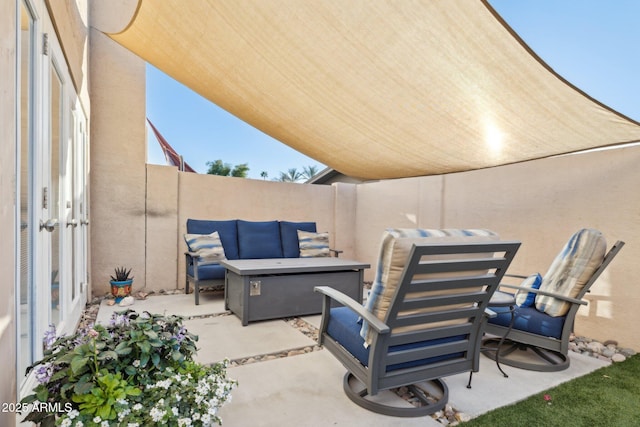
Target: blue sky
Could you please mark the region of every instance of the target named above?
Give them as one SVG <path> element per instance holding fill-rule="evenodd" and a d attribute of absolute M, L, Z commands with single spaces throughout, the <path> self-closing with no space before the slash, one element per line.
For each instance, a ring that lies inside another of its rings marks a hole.
<path fill-rule="evenodd" d="M 640 122 L 640 15 L 640 0 L 489 0 L 491 4 L 505 20 L 536 53 L 552 68 L 570 82 L 597 100 L 635 120 Z M 197 172 L 204 173 L 207 169 L 206 162 L 220 159 L 231 164 L 249 163 L 249 178 L 261 179 L 259 174 L 266 170 L 269 179 L 277 177 L 280 171 L 314 165 L 321 169 L 324 165 L 290 148 L 238 119 L 151 66 L 147 66 L 147 116 L 170 144 Z M 153 135 L 149 133 L 148 163 L 165 164 L 164 157 Z"/>

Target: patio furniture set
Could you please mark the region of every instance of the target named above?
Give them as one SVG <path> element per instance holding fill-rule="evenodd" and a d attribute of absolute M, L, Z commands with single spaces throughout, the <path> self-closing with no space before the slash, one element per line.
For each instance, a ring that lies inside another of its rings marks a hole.
<path fill-rule="evenodd" d="M 479 371 L 479 356 L 481 352 L 499 363 L 531 370 L 552 371 L 569 367 L 568 342 L 578 308 L 588 303 L 582 298 L 625 243 L 617 241 L 608 252 L 604 236 L 598 230 L 582 229 L 573 235 L 554 260 L 545 275 L 518 276 L 524 279 L 518 286 L 502 282 L 506 272 L 520 246 L 518 241 L 502 241 L 497 234 L 487 230 L 467 230 L 387 229 L 383 235 L 375 278 L 366 303 L 362 304 L 363 271 L 369 264 L 329 256 L 327 233 L 317 233 L 315 223 L 188 220 L 187 282 L 194 281 L 196 305 L 202 281 L 213 279 L 214 264 L 217 279 L 224 277 L 226 307 L 238 316 L 244 325 L 257 320 L 322 313 L 319 342 L 346 367 L 343 389 L 350 400 L 367 409 L 383 414 L 402 417 L 423 416 L 440 410 L 448 402 L 448 389 L 442 377 L 469 371 L 469 389 L 473 373 Z M 385 403 L 373 397 L 381 391 L 406 386 L 421 404 L 413 406 L 400 399 L 399 404 Z M 246 245 L 255 245 L 252 252 L 247 251 Z M 271 242 L 260 241 L 267 235 Z"/>

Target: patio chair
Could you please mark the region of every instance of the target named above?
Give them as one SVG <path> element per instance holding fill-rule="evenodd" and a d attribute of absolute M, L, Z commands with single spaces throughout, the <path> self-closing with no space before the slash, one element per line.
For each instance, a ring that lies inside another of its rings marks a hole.
<path fill-rule="evenodd" d="M 422 416 L 441 410 L 448 401 L 448 389 L 441 377 L 464 372 L 477 372 L 479 368 L 479 350 L 485 321 L 485 308 L 521 243 L 495 241 L 495 235 L 487 236 L 410 237 L 413 233 L 402 230 L 390 230 L 384 237 L 375 281 L 365 307 L 330 287 L 316 287 L 316 291 L 324 295 L 323 312 L 318 342 L 334 355 L 347 369 L 343 383 L 345 394 L 359 406 L 381 414 L 404 417 Z M 381 391 L 407 386 L 420 403 L 412 406 L 395 394 L 398 405 L 382 403 L 376 396 Z M 332 301 L 339 303 L 342 307 L 331 307 Z"/>
<path fill-rule="evenodd" d="M 504 276 L 525 279 L 520 285 L 502 284 L 500 292 L 504 290 L 515 294 L 517 303 L 512 312 L 503 307 L 488 307 L 498 315 L 489 320 L 486 332 L 504 338 L 499 350 L 498 362 L 519 368 L 537 371 L 559 371 L 569 367 L 570 361 L 568 355 L 569 341 L 579 307 L 587 304 L 583 297 L 623 246 L 625 242 L 617 241 L 605 256 L 607 246 L 604 237 L 600 231 L 592 229 L 582 229 L 574 234 L 555 258 L 546 274 L 542 278 L 538 274 L 527 277 L 508 274 Z M 500 338 L 487 338 L 483 344 L 483 354 L 495 360 Z"/>

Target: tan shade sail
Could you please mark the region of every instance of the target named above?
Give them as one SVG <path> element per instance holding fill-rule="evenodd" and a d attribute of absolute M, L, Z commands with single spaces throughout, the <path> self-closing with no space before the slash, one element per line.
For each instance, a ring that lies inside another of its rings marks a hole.
<path fill-rule="evenodd" d="M 511 31 L 484 1 L 471 0 L 370 1 L 364 0 L 139 0 L 137 10 L 126 30 L 109 36 L 153 65 L 241 119 L 295 149 L 349 176 L 372 179 L 427 175 L 489 167 L 597 147 L 640 141 L 640 125 L 586 96 L 551 71 Z"/>

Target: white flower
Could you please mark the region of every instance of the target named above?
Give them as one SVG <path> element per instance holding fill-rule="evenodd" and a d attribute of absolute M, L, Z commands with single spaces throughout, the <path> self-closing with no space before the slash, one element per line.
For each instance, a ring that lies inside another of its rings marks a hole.
<path fill-rule="evenodd" d="M 187 426 L 187 427 L 192 425 L 192 423 L 191 419 L 187 418 L 182 418 L 178 419 L 178 425 L 181 426 Z"/>
<path fill-rule="evenodd" d="M 66 418 L 61 422 L 60 426 L 63 427 L 69 427 L 73 424 L 72 423 L 71 419 L 67 418 Z"/>
<path fill-rule="evenodd" d="M 172 407 L 172 409 L 171 409 L 173 414 L 175 415 L 173 416 L 177 416 L 179 415 L 179 411 L 177 407 Z"/>
<path fill-rule="evenodd" d="M 109 421 L 108 420 L 104 420 L 103 422 L 102 420 L 101 427 L 109 427 L 110 425 Z"/>
<path fill-rule="evenodd" d="M 68 415 L 69 419 L 73 419 L 79 416 L 79 411 L 75 409 L 71 409 L 73 410 L 69 411 L 67 415 Z"/>
<path fill-rule="evenodd" d="M 127 427 L 139 427 L 139 424 L 137 423 L 129 423 L 128 422 Z"/>
<path fill-rule="evenodd" d="M 101 417 L 97 416 L 93 418 L 93 422 L 96 424 L 102 423 L 100 422 L 102 421 Z"/>
<path fill-rule="evenodd" d="M 192 414 L 192 419 L 196 421 L 200 420 L 201 416 L 200 413 L 196 412 Z"/>
<path fill-rule="evenodd" d="M 75 427 L 84 427 L 84 423 L 80 420 L 76 421 Z"/>
<path fill-rule="evenodd" d="M 176 401 L 179 402 L 181 401 L 182 397 L 182 395 L 178 394 L 176 394 L 175 397 Z"/>
<path fill-rule="evenodd" d="M 156 407 L 153 407 L 150 412 L 150 416 L 151 416 L 153 421 L 156 422 L 160 422 L 166 413 L 166 412 L 161 410 Z"/>
<path fill-rule="evenodd" d="M 119 421 L 121 421 L 131 412 L 128 408 L 123 410 L 122 410 L 118 412 L 118 417 Z"/>
<path fill-rule="evenodd" d="M 140 403 L 136 403 L 132 408 L 134 411 L 138 411 L 142 409 L 143 407 Z"/>
<path fill-rule="evenodd" d="M 132 364 L 135 368 L 138 368 L 140 365 L 140 360 L 134 360 Z"/>
<path fill-rule="evenodd" d="M 211 419 L 209 414 L 205 414 L 201 416 L 201 420 L 204 425 L 209 424 Z"/>

